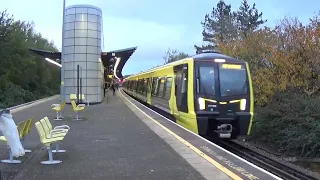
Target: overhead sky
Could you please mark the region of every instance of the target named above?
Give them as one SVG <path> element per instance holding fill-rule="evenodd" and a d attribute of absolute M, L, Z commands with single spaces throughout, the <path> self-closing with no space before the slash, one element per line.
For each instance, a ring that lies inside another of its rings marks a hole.
<path fill-rule="evenodd" d="M 163 57 L 168 48 L 177 49 L 192 55 L 195 52 L 193 44 L 202 45 L 202 28 L 200 22 L 204 19 L 204 15 L 211 12 L 212 7 L 216 6 L 218 0 L 131 0 L 66 0 L 66 6 L 77 4 L 87 4 L 97 6 L 101 8 L 103 12 L 104 42 L 104 51 L 116 50 L 131 47 L 138 46 L 137 50 L 128 61 L 123 70 L 123 74 L 130 74 L 142 71 L 157 65 L 164 63 Z M 40 33 L 49 40 L 53 40 L 57 48 L 61 48 L 62 11 L 63 5 L 63 0 L 0 0 L 0 11 L 6 10 L 16 18 L 20 20 L 31 21 L 35 22 L 35 30 Z M 268 20 L 266 25 L 270 26 L 274 26 L 277 21 L 285 16 L 298 17 L 302 22 L 306 23 L 320 8 L 320 0 L 308 0 L 304 1 L 296 0 L 248 0 L 250 6 L 254 1 L 259 11 L 263 12 L 263 18 Z M 241 0 L 226 0 L 225 2 L 232 5 L 232 9 L 235 10 L 240 6 Z"/>

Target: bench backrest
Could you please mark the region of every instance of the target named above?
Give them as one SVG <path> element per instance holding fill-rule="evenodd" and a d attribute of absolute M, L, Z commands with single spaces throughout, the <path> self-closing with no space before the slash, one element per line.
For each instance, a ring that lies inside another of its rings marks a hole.
<path fill-rule="evenodd" d="M 71 100 L 72 107 L 75 112 L 77 106 L 75 102 L 75 100 Z"/>
<path fill-rule="evenodd" d="M 21 121 L 23 122 L 18 123 L 17 130 L 18 128 L 19 137 L 20 139 L 23 138 L 24 134 L 24 131 L 26 126 L 26 122 L 25 121 Z"/>
<path fill-rule="evenodd" d="M 48 117 L 46 117 L 48 116 L 44 117 L 45 122 L 50 131 L 54 130 L 53 129 L 53 127 Z"/>
<path fill-rule="evenodd" d="M 60 109 L 62 111 L 64 109 L 66 102 L 67 101 L 63 101 L 61 104 Z"/>
<path fill-rule="evenodd" d="M 44 119 L 41 119 L 40 122 L 43 128 L 45 134 L 47 137 L 50 133 L 49 127 L 47 125 Z"/>
<path fill-rule="evenodd" d="M 46 136 L 44 131 L 40 122 L 39 121 L 35 123 L 35 126 L 40 137 L 40 140 L 43 144 L 44 142 L 44 141 L 46 138 Z"/>
<path fill-rule="evenodd" d="M 30 118 L 26 120 L 26 124 L 23 132 L 23 136 L 24 136 L 30 133 L 31 130 L 33 126 L 32 127 L 33 118 Z"/>

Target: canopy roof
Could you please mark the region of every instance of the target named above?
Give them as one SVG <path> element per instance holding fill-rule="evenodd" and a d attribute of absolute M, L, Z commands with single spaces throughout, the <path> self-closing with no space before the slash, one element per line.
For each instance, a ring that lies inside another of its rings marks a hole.
<path fill-rule="evenodd" d="M 122 70 L 124 66 L 127 61 L 135 51 L 138 48 L 136 47 L 132 47 L 130 48 L 129 48 L 104 52 L 101 53 L 101 59 L 103 63 L 104 67 L 109 67 L 111 64 L 114 68 L 116 61 L 116 59 L 112 60 L 112 58 L 116 57 L 120 58 L 120 61 L 118 65 L 116 70 L 116 74 L 119 78 L 123 78 L 122 71 Z M 61 52 L 48 51 L 40 49 L 29 48 L 29 50 L 45 58 L 48 58 L 55 61 L 59 63 L 61 63 L 60 58 L 61 60 Z"/>

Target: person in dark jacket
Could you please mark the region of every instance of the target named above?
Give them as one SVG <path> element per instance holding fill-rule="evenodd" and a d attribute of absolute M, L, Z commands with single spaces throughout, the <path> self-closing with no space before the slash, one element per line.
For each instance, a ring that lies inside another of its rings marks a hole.
<path fill-rule="evenodd" d="M 111 85 L 112 92 L 113 90 L 113 94 L 115 97 L 115 84 L 113 82 Z"/>
<path fill-rule="evenodd" d="M 105 83 L 104 86 L 104 98 L 106 93 L 107 87 L 107 83 Z"/>

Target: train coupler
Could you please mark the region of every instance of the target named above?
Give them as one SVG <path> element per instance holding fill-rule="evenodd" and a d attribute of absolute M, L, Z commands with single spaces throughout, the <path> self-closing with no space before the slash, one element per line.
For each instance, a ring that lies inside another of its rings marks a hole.
<path fill-rule="evenodd" d="M 218 126 L 217 125 L 217 129 L 216 131 L 218 134 L 219 138 L 231 138 L 232 129 L 232 125 L 230 124 L 222 124 Z"/>

